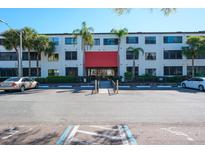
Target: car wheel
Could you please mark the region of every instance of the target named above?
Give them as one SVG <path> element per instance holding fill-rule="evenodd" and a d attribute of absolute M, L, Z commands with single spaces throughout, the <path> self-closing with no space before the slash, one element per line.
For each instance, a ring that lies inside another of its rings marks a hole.
<path fill-rule="evenodd" d="M 184 83 L 182 83 L 182 87 L 185 88 L 186 88 L 186 84 Z"/>
<path fill-rule="evenodd" d="M 21 86 L 20 91 L 23 92 L 25 91 L 25 87 L 23 86 Z"/>
<path fill-rule="evenodd" d="M 204 86 L 202 85 L 200 85 L 199 88 L 200 91 L 204 91 Z"/>
<path fill-rule="evenodd" d="M 39 85 L 40 84 L 36 84 L 35 89 L 38 89 Z"/>

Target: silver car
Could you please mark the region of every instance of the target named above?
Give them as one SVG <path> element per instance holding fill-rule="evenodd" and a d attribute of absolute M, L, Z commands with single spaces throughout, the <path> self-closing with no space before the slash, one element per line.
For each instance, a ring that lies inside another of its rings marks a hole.
<path fill-rule="evenodd" d="M 26 77 L 20 77 L 22 78 L 16 77 L 13 77 L 9 78 L 6 80 L 0 83 L 0 90 L 9 91 L 16 90 L 20 90 L 22 93 L 25 89 L 38 88 L 38 84 L 39 86 L 38 82 L 30 78 Z"/>

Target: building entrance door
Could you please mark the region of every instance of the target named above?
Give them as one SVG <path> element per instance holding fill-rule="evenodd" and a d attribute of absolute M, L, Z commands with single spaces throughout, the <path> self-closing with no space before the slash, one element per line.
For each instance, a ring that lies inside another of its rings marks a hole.
<path fill-rule="evenodd" d="M 116 76 L 117 74 L 117 68 L 88 68 L 87 71 L 87 75 L 90 76 L 104 77 L 109 76 Z"/>

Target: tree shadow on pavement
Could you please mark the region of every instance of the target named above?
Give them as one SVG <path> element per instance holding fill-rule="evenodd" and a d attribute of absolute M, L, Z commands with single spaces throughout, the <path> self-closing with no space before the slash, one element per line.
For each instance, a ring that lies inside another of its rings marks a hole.
<path fill-rule="evenodd" d="M 20 128 L 16 127 L 13 128 L 5 129 L 1 131 L 0 132 L 0 144 L 7 145 L 40 145 L 49 144 L 55 139 L 59 136 L 58 135 L 56 132 L 50 133 L 46 133 L 46 134 L 42 136 L 43 135 L 37 134 L 41 131 L 40 129 L 32 130 L 33 129 L 25 130 L 21 130 Z"/>

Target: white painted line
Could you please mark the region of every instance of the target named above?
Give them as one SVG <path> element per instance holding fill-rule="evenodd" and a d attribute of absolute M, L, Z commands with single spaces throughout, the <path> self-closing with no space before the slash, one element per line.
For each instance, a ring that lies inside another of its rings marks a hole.
<path fill-rule="evenodd" d="M 119 86 L 119 88 L 130 88 L 130 86 Z"/>
<path fill-rule="evenodd" d="M 39 86 L 39 88 L 48 88 L 50 86 Z"/>
<path fill-rule="evenodd" d="M 107 138 L 113 140 L 121 140 L 121 137 L 112 136 L 100 134 L 93 132 L 86 131 L 80 130 L 78 130 L 79 133 L 86 134 L 94 136 L 97 136 Z"/>
<path fill-rule="evenodd" d="M 119 126 L 118 124 L 118 128 L 120 135 L 122 139 L 123 145 L 128 145 L 129 143 L 126 136 L 125 132 L 120 124 Z"/>
<path fill-rule="evenodd" d="M 105 127 L 101 126 L 94 125 L 90 125 L 89 127 L 102 129 L 116 131 L 118 131 L 118 129 L 110 128 Z"/>
<path fill-rule="evenodd" d="M 181 88 L 183 86 L 178 86 L 176 87 Z"/>
<path fill-rule="evenodd" d="M 71 142 L 73 138 L 77 132 L 79 128 L 79 125 L 75 125 L 70 133 L 65 141 L 65 144 L 69 145 Z"/>
<path fill-rule="evenodd" d="M 172 86 L 156 86 L 159 88 L 172 88 Z"/>
<path fill-rule="evenodd" d="M 12 131 L 8 133 L 10 134 L 1 138 L 1 139 L 5 140 L 3 139 L 7 139 L 18 133 L 19 131 L 11 129 L 9 130 Z"/>
<path fill-rule="evenodd" d="M 81 88 L 93 88 L 95 86 L 81 86 Z"/>
<path fill-rule="evenodd" d="M 138 88 L 150 88 L 152 86 L 135 86 Z"/>
<path fill-rule="evenodd" d="M 161 128 L 161 129 L 171 133 L 178 136 L 185 136 L 188 141 L 194 141 L 194 139 L 189 136 L 189 135 L 183 132 L 171 130 L 175 128 L 174 127 L 170 127 L 168 128 Z"/>
<path fill-rule="evenodd" d="M 72 86 L 70 85 L 67 85 L 63 86 L 57 86 L 60 88 L 72 88 Z"/>

